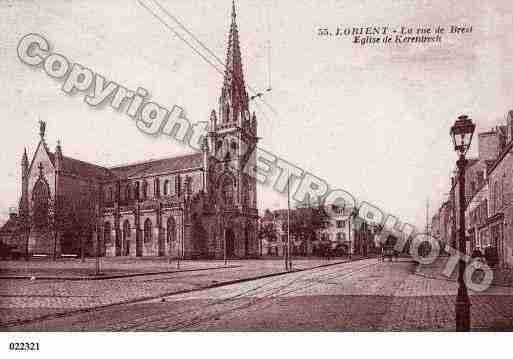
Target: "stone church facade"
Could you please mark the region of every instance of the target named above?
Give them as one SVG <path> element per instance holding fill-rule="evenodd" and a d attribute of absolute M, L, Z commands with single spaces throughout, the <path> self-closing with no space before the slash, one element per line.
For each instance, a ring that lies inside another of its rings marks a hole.
<path fill-rule="evenodd" d="M 52 153 L 45 141 L 45 123 L 40 121 L 40 140 L 31 162 L 25 150 L 22 159 L 22 190 L 18 218 L 23 234 L 19 236 L 19 243 L 31 254 L 59 255 L 64 254 L 120 256 L 161 256 L 195 258 L 248 257 L 258 255 L 257 224 L 258 218 L 256 180 L 242 172 L 246 163 L 254 160 L 257 137 L 257 122 L 255 114 L 249 113 L 249 100 L 244 80 L 235 9 L 233 8 L 229 37 L 225 75 L 219 100 L 219 110 L 211 112 L 208 136 L 203 137 L 201 152 L 188 155 L 108 168 L 66 157 L 59 142 Z"/>

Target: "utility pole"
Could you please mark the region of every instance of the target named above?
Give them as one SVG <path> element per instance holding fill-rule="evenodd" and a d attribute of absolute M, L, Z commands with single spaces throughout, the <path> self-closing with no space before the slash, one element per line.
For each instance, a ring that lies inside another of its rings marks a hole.
<path fill-rule="evenodd" d="M 224 266 L 227 266 L 227 237 L 227 231 L 224 225 L 222 231 L 223 229 L 224 245 Z"/>
<path fill-rule="evenodd" d="M 427 198 L 426 205 L 426 224 L 425 233 L 428 234 L 429 234 L 429 198 Z"/>
<path fill-rule="evenodd" d="M 288 206 L 287 215 L 287 240 L 288 266 L 288 270 L 291 271 L 292 269 L 291 247 L 290 234 L 290 176 L 287 182 L 287 202 Z"/>

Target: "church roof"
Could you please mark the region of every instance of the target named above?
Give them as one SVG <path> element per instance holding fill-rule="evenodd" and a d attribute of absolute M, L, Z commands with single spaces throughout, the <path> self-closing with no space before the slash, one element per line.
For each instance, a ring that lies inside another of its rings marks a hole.
<path fill-rule="evenodd" d="M 142 176 L 182 170 L 192 168 L 197 168 L 203 166 L 203 156 L 201 152 L 193 154 L 176 157 L 154 160 L 110 168 L 110 171 L 119 177 L 126 178 L 134 176 Z"/>
<path fill-rule="evenodd" d="M 91 178 L 92 177 L 101 180 L 107 180 L 115 178 L 114 174 L 107 168 L 96 165 L 65 156 L 63 156 L 62 171 L 65 173 L 73 174 L 78 176 Z"/>
<path fill-rule="evenodd" d="M 20 229 L 19 224 L 19 219 L 17 218 L 10 218 L 1 226 L 0 227 L 0 236 L 11 235 L 18 233 Z"/>

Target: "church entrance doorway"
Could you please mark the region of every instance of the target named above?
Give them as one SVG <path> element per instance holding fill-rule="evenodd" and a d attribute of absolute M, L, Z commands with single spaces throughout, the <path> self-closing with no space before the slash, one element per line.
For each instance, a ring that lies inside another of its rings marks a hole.
<path fill-rule="evenodd" d="M 143 244 L 142 242 L 143 240 L 141 231 L 136 231 L 138 232 L 136 238 L 136 255 L 137 257 L 141 257 L 143 254 Z"/>
<path fill-rule="evenodd" d="M 122 255 L 124 256 L 128 256 L 130 252 L 130 239 L 131 231 L 130 224 L 128 220 L 125 220 L 123 224 L 122 235 L 122 245 L 123 251 Z"/>
<path fill-rule="evenodd" d="M 163 232 L 162 234 L 159 228 L 158 239 L 157 238 L 158 246 L 158 256 L 161 257 L 165 255 L 165 240 Z"/>
<path fill-rule="evenodd" d="M 119 230 L 116 230 L 115 247 L 115 255 L 117 256 L 121 256 L 122 252 L 122 239 L 120 235 Z"/>
<path fill-rule="evenodd" d="M 228 228 L 227 230 L 226 228 L 226 256 L 229 257 L 234 257 L 235 255 L 235 235 L 232 229 Z"/>

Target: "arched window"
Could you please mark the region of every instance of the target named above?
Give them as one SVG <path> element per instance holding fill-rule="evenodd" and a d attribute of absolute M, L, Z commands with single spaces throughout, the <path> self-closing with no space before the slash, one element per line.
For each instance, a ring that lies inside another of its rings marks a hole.
<path fill-rule="evenodd" d="M 230 177 L 226 176 L 223 181 L 222 184 L 222 194 L 225 204 L 233 204 L 234 186 L 233 180 Z"/>
<path fill-rule="evenodd" d="M 167 242 L 170 243 L 174 242 L 176 238 L 176 225 L 175 221 L 173 217 L 169 217 L 167 221 Z"/>
<path fill-rule="evenodd" d="M 242 190 L 242 203 L 245 205 L 249 206 L 250 204 L 250 186 L 248 180 L 245 178 L 244 177 L 243 184 L 244 184 Z"/>
<path fill-rule="evenodd" d="M 139 182 L 135 182 L 134 195 L 135 195 L 134 198 L 138 200 L 140 197 L 140 184 Z"/>
<path fill-rule="evenodd" d="M 160 182 L 159 178 L 156 178 L 154 182 L 154 197 L 160 197 Z"/>
<path fill-rule="evenodd" d="M 142 198 L 143 200 L 147 200 L 148 196 L 148 184 L 145 180 L 142 185 Z"/>
<path fill-rule="evenodd" d="M 191 176 L 187 176 L 186 179 L 186 190 L 188 194 L 190 194 L 192 193 L 193 183 L 193 178 Z"/>
<path fill-rule="evenodd" d="M 111 226 L 110 222 L 105 222 L 104 225 L 104 242 L 105 244 L 110 243 L 111 239 Z"/>
<path fill-rule="evenodd" d="M 129 183 L 127 183 L 125 190 L 125 200 L 127 201 L 131 200 L 131 187 Z"/>
<path fill-rule="evenodd" d="M 149 218 L 145 220 L 144 225 L 144 242 L 147 243 L 151 242 L 152 238 L 152 223 L 150 219 Z"/>
<path fill-rule="evenodd" d="M 179 175 L 178 174 L 175 178 L 175 192 L 177 196 L 180 196 L 181 194 L 181 176 Z"/>
<path fill-rule="evenodd" d="M 170 195 L 169 194 L 169 180 L 165 180 L 164 185 L 163 192 L 164 196 Z"/>
<path fill-rule="evenodd" d="M 130 222 L 127 220 L 125 220 L 123 224 L 123 237 L 126 238 L 130 237 L 131 235 L 131 229 Z"/>
<path fill-rule="evenodd" d="M 49 216 L 49 208 L 50 190 L 48 185 L 43 179 L 39 179 L 36 183 L 33 189 L 33 214 L 34 224 L 38 227 L 44 226 L 48 224 Z"/>

